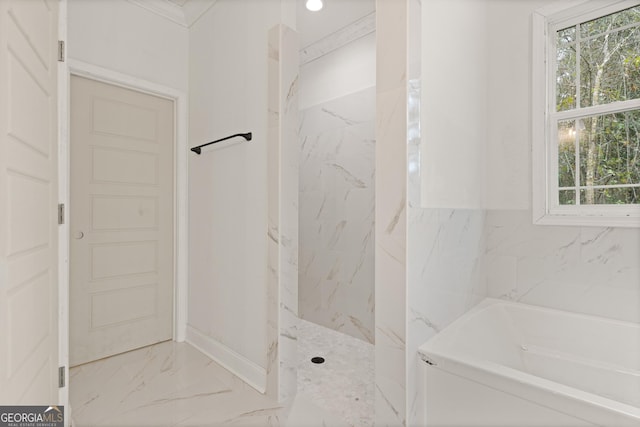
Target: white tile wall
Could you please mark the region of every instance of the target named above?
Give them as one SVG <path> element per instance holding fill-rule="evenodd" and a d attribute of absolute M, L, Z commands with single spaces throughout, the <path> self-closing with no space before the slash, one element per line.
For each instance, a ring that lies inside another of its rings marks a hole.
<path fill-rule="evenodd" d="M 299 311 L 302 318 L 372 343 L 374 338 L 374 263 L 375 155 L 375 88 L 369 88 L 301 111 L 300 147 L 300 236 Z"/>
<path fill-rule="evenodd" d="M 377 26 L 377 58 L 376 159 L 376 195 L 375 296 L 375 380 L 376 384 L 375 407 L 375 426 L 393 426 L 406 425 L 406 394 L 407 264 L 407 201 L 408 140 L 407 115 L 408 108 L 407 95 L 409 80 L 407 59 L 408 37 L 406 25 L 409 15 L 408 2 L 398 1 L 376 0 Z"/>
<path fill-rule="evenodd" d="M 411 207 L 409 213 L 408 268 L 407 361 L 407 386 L 408 421 L 411 426 L 421 419 L 421 407 L 419 363 L 417 348 L 471 308 L 487 295 L 483 261 L 484 255 L 484 233 L 485 212 L 481 210 L 425 209 Z"/>
<path fill-rule="evenodd" d="M 487 242 L 485 258 L 489 296 L 634 322 L 640 322 L 640 229 L 622 228 L 543 226 L 533 225 L 530 210 L 489 210 L 485 230 Z"/>

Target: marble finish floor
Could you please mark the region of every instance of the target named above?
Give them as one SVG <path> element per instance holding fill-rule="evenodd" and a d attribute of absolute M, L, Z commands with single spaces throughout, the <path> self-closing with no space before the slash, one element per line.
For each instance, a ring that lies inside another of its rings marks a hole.
<path fill-rule="evenodd" d="M 284 426 L 288 427 L 319 426 L 336 427 L 373 425 L 373 346 L 339 333 L 302 321 L 300 326 L 298 395 L 292 403 L 283 405 L 259 393 L 187 343 L 165 342 L 73 368 L 70 372 L 70 402 L 73 412 L 72 426 L 76 427 L 215 426 Z M 324 356 L 327 361 L 322 365 L 311 365 L 310 356 Z M 364 373 L 363 366 L 370 363 L 370 373 Z"/>

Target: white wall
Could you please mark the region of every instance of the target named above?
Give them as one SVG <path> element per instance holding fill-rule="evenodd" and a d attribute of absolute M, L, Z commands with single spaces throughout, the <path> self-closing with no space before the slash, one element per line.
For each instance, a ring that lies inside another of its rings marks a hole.
<path fill-rule="evenodd" d="M 188 85 L 188 29 L 124 0 L 68 0 L 68 30 L 67 51 L 68 57 L 81 61 L 186 92 Z"/>
<path fill-rule="evenodd" d="M 191 155 L 189 159 L 190 179 L 190 282 L 188 327 L 261 368 L 267 365 L 266 331 L 267 283 L 267 66 L 268 62 L 267 31 L 280 22 L 281 5 L 279 0 L 253 2 L 228 0 L 220 0 L 190 28 L 189 66 L 190 100 L 190 140 L 193 145 L 240 132 L 253 132 L 252 142 L 233 143 L 222 148 L 204 148 L 201 156 Z"/>
<path fill-rule="evenodd" d="M 467 0 L 432 0 L 423 3 L 422 12 L 423 21 L 422 28 L 422 98 L 421 113 L 422 198 L 424 207 L 443 208 L 481 208 L 484 197 L 484 173 L 488 111 L 487 106 L 488 93 L 487 88 L 489 61 L 487 41 L 487 1 Z"/>
<path fill-rule="evenodd" d="M 353 93 L 375 86 L 376 82 L 376 38 L 375 33 L 371 33 L 302 66 L 300 70 L 300 109 L 304 110 L 310 107 Z"/>
<path fill-rule="evenodd" d="M 530 92 L 531 48 L 531 12 L 557 0 L 490 0 L 488 4 L 487 23 L 489 48 L 487 54 L 489 70 L 486 85 L 488 89 L 487 106 L 489 117 L 487 129 L 485 191 L 484 207 L 490 209 L 529 209 L 531 205 L 531 125 Z"/>
<path fill-rule="evenodd" d="M 253 141 L 220 149 L 204 149 L 201 157 L 189 152 L 189 197 L 190 221 L 189 310 L 188 327 L 252 365 L 261 368 L 266 367 L 267 351 L 266 345 L 267 207 L 267 31 L 282 20 L 295 25 L 295 3 L 291 0 L 268 0 L 257 2 L 220 0 L 189 28 L 157 15 L 126 0 L 69 0 L 68 57 L 73 59 L 189 93 L 189 147 L 237 132 L 253 132 Z"/>
<path fill-rule="evenodd" d="M 422 127 L 423 205 L 427 207 L 474 209 L 481 208 L 498 209 L 505 208 L 528 209 L 531 202 L 530 115 L 529 94 L 530 94 L 530 12 L 556 0 L 527 0 L 521 1 L 499 0 L 484 1 L 466 0 L 428 0 L 423 6 L 423 72 Z"/>

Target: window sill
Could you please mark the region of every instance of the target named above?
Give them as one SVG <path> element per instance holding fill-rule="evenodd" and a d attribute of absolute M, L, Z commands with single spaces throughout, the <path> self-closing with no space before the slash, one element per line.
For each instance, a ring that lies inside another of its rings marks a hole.
<path fill-rule="evenodd" d="M 575 226 L 588 227 L 605 227 L 628 228 L 640 228 L 640 216 L 613 216 L 597 215 L 575 214 L 569 214 L 547 213 L 542 215 L 534 213 L 533 223 L 537 225 Z"/>

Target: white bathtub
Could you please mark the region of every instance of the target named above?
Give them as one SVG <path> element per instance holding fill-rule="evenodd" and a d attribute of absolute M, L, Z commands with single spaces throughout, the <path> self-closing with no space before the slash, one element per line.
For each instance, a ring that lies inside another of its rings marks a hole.
<path fill-rule="evenodd" d="M 493 299 L 487 299 L 421 346 L 419 352 L 423 367 L 424 424 L 430 427 L 443 426 L 607 426 L 640 426 L 640 325 Z"/>

